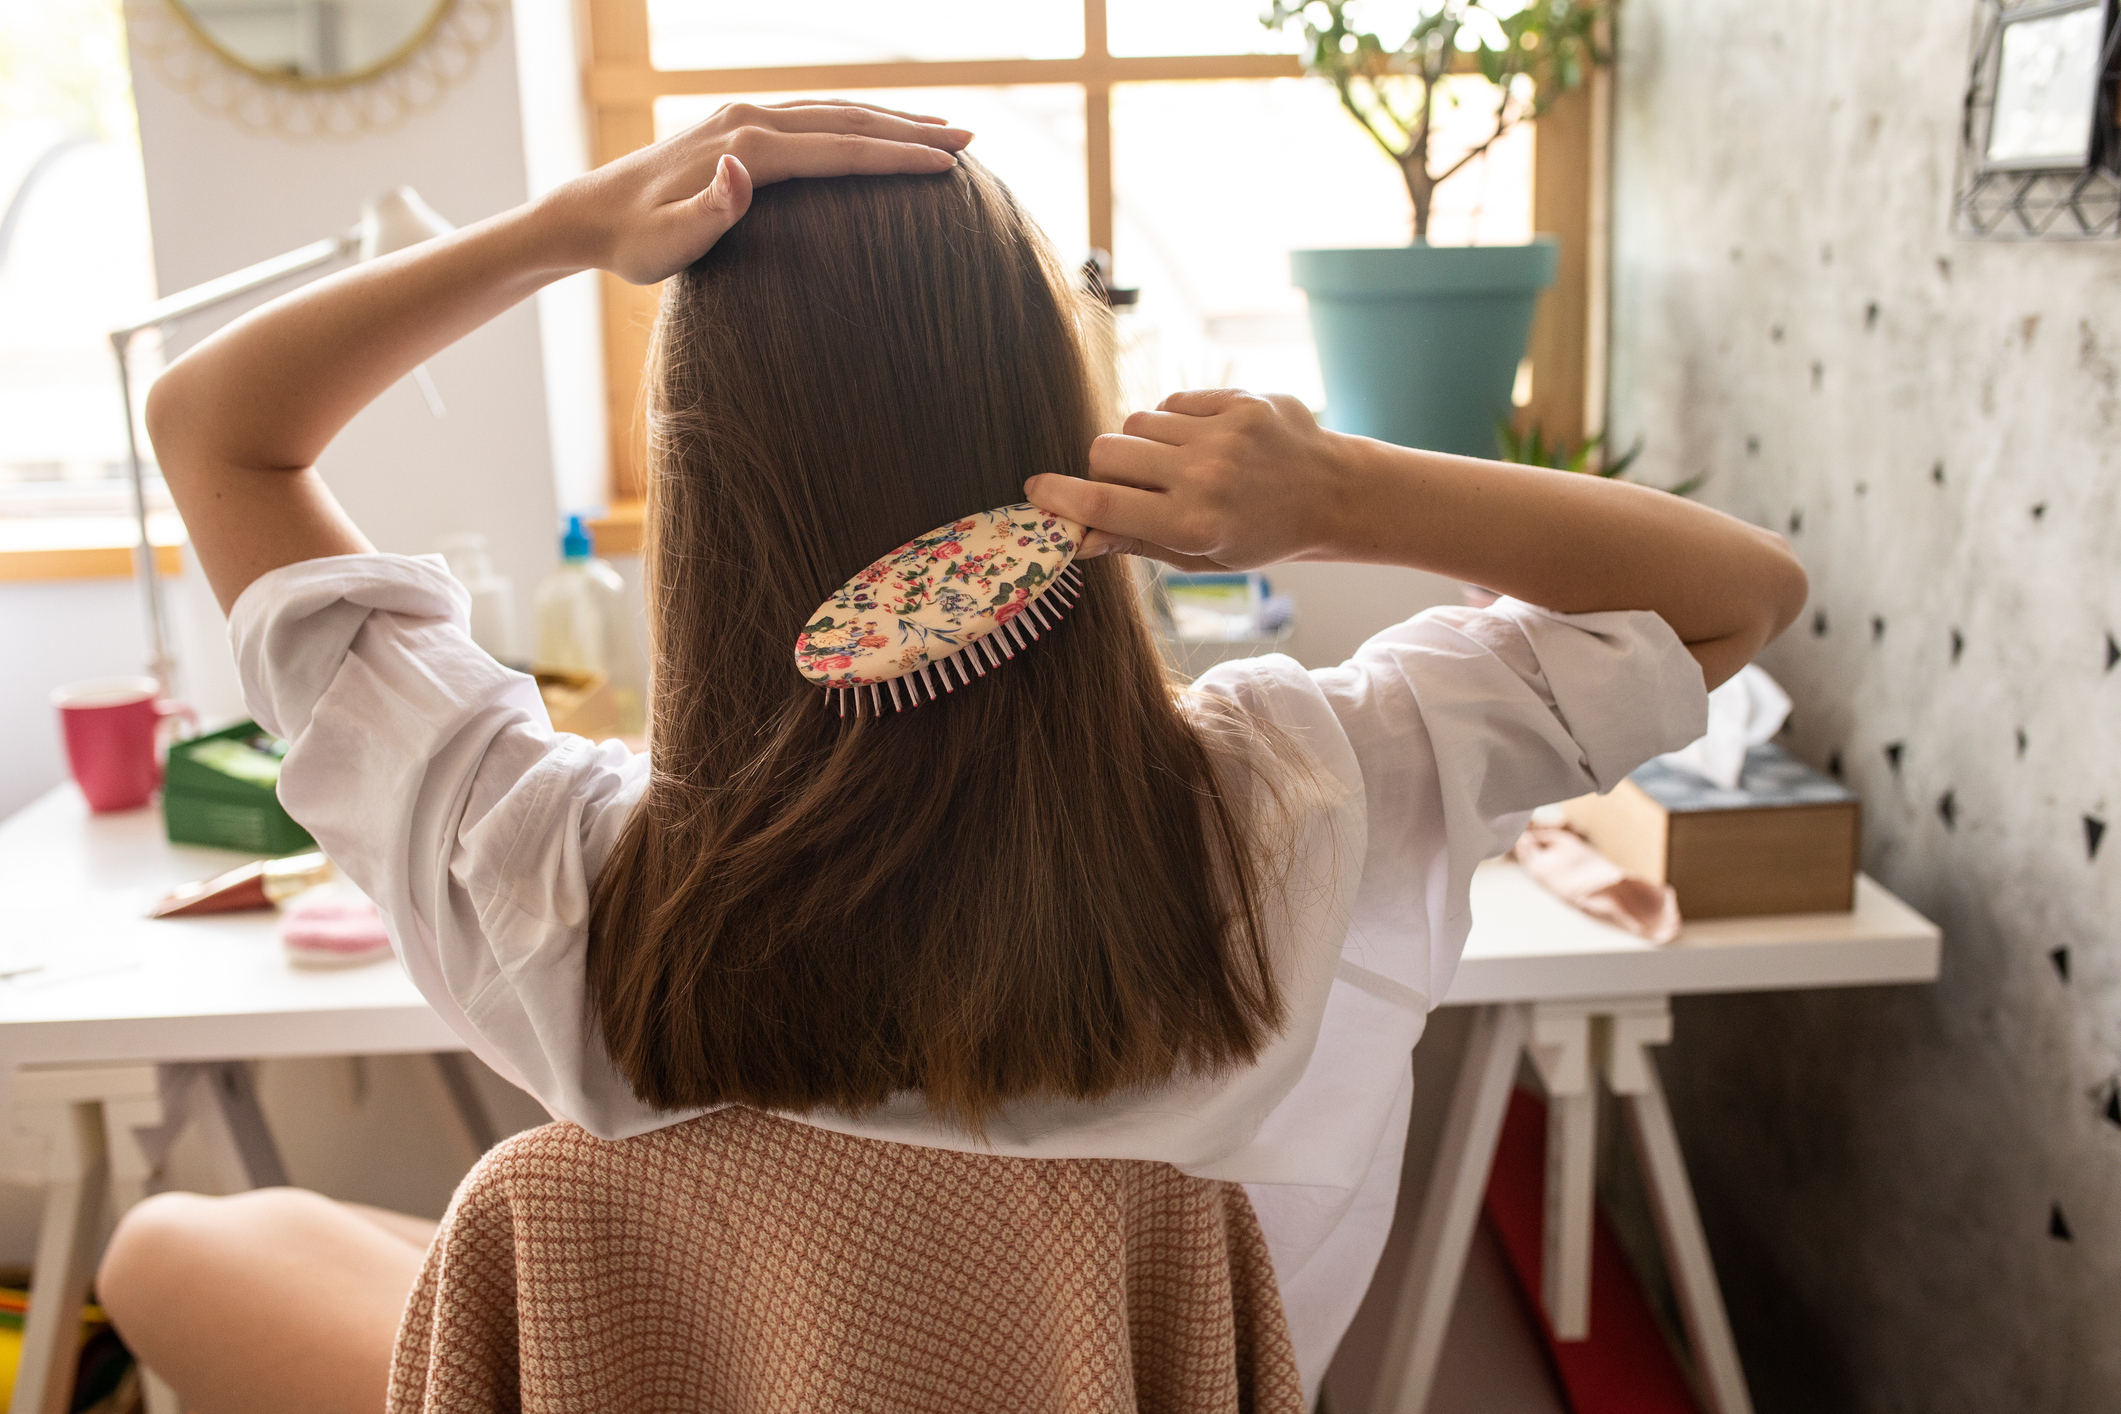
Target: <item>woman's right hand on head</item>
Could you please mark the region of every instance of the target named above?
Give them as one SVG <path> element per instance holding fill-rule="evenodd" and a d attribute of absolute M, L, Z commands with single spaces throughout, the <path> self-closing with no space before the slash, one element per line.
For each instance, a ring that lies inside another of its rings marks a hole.
<path fill-rule="evenodd" d="M 1346 438 L 1321 428 L 1300 399 L 1225 389 L 1172 393 L 1153 411 L 1129 415 L 1121 433 L 1101 436 L 1091 445 L 1087 478 L 1044 474 L 1026 482 L 1026 498 L 1043 509 L 1092 527 L 1080 552 L 1087 558 L 1115 551 L 1152 557 L 1191 571 L 1248 570 L 1290 560 L 1335 557 L 1338 512 L 1349 503 L 1357 473 L 1344 453 Z"/>
<path fill-rule="evenodd" d="M 540 205 L 578 265 L 610 271 L 635 284 L 651 284 L 674 274 L 703 255 L 747 211 L 754 187 L 792 178 L 947 172 L 973 135 L 935 118 L 849 102 L 806 100 L 774 105 L 732 104 L 686 130 L 557 187 Z"/>

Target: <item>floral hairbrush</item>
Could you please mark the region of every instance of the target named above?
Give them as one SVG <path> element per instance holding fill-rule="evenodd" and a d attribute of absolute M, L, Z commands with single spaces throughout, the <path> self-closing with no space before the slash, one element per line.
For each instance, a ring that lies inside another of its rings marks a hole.
<path fill-rule="evenodd" d="M 960 518 L 907 542 L 864 569 L 823 603 L 795 641 L 795 662 L 804 676 L 826 690 L 844 718 L 851 702 L 859 717 L 865 689 L 872 716 L 887 702 L 898 712 L 969 684 L 1039 638 L 1041 628 L 1051 631 L 1082 590 L 1081 570 L 1072 563 L 1085 528 L 1021 502 Z"/>

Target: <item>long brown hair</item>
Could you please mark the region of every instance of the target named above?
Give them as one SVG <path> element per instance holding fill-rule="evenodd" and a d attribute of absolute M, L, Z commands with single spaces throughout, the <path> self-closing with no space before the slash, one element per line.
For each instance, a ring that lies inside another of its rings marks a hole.
<path fill-rule="evenodd" d="M 646 580 L 653 636 L 652 781 L 596 882 L 587 972 L 608 1051 L 643 1101 L 667 1109 L 730 1101 L 787 1111 L 868 1109 L 900 1091 L 921 1091 L 931 1112 L 972 1128 L 1015 1098 L 1088 1098 L 1248 1062 L 1280 1026 L 1283 1011 L 1264 936 L 1238 718 L 1182 714 L 1147 631 L 1125 559 L 1090 560 L 1080 602 L 1057 632 L 967 689 L 903 715 L 842 720 L 793 666 L 793 639 L 825 596 L 878 556 L 952 517 L 1021 500 L 1025 479 L 1045 471 L 1079 474 L 1104 419 L 1086 343 L 1093 317 L 1008 189 L 968 157 L 944 175 L 790 181 L 758 190 L 749 213 L 705 258 L 667 283 L 654 343 Z"/>

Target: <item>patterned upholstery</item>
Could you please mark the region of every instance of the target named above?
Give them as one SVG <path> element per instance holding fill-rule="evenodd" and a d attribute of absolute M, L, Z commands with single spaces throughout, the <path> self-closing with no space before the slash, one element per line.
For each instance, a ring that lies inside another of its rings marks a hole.
<path fill-rule="evenodd" d="M 518 1409 L 546 1414 L 765 1414 L 769 1411 L 1007 1411 L 1303 1414 L 1298 1375 L 1264 1239 L 1241 1186 L 1191 1178 L 1164 1164 L 1114 1160 L 1027 1160 L 925 1149 L 848 1136 L 738 1108 L 621 1142 L 602 1141 L 567 1123 L 531 1130 L 496 1146 L 462 1183 L 429 1253 L 399 1331 L 390 1392 L 391 1414 L 469 1414 Z"/>

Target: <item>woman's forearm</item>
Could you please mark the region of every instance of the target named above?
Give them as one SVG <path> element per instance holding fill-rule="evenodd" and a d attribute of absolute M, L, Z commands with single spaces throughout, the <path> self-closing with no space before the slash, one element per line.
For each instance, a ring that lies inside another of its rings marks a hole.
<path fill-rule="evenodd" d="M 1413 566 L 1567 613 L 1619 608 L 1655 610 L 1689 644 L 1749 636 L 1754 651 L 1794 619 L 1805 601 L 1805 577 L 1779 536 L 1668 493 L 1622 482 L 1404 448 L 1360 438 L 1340 443 L 1353 468 L 1327 547 L 1314 557 Z"/>
<path fill-rule="evenodd" d="M 1587 476 L 1414 450 L 1322 429 L 1297 399 L 1219 390 L 1173 394 L 1154 411 L 1131 414 L 1122 433 L 1099 437 L 1090 452 L 1088 479 L 1046 474 L 1027 483 L 1026 494 L 1041 507 L 1090 526 L 1085 554 L 1116 550 L 1150 555 L 1187 569 L 1249 569 L 1295 559 L 1401 564 L 1456 578 L 1558 611 L 1649 610 L 1662 616 L 1698 660 L 1711 687 L 1733 674 L 1800 613 L 1807 589 L 1803 570 L 1780 537 L 1664 492 Z"/>
<path fill-rule="evenodd" d="M 252 581 L 281 565 L 371 549 L 313 468 L 322 451 L 359 410 L 424 360 L 571 268 L 536 208 L 523 208 L 345 271 L 254 311 L 190 350 L 156 381 L 147 403 L 147 425 L 173 501 L 186 524 L 193 549 L 225 612 Z"/>
<path fill-rule="evenodd" d="M 549 282 L 583 267 L 567 261 L 551 223 L 534 207 L 525 207 L 344 271 L 251 313 L 190 351 L 158 378 L 147 405 L 153 439 L 175 489 L 195 466 L 292 472 L 309 467 L 357 412 L 416 366 Z"/>

